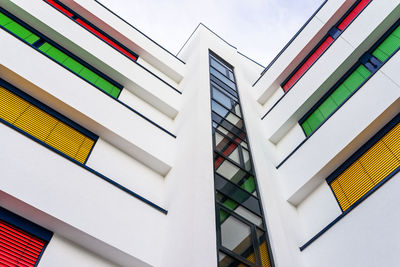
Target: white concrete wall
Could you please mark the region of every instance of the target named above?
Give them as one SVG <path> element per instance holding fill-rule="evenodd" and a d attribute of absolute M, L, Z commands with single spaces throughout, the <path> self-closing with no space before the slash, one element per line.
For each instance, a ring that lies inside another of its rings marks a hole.
<path fill-rule="evenodd" d="M 79 246 L 71 242 L 64 238 L 54 234 L 50 241 L 45 250 L 45 252 L 40 259 L 39 266 L 43 267 L 66 266 L 85 267 L 89 266 L 104 267 L 119 266 L 115 264 L 108 261 L 100 256 L 90 252 Z"/>
<path fill-rule="evenodd" d="M 398 192 L 400 189 L 400 176 L 398 173 L 365 200 L 309 246 L 301 254 L 308 264 L 309 267 L 317 267 L 321 266 L 328 267 L 374 267 L 378 266 L 393 267 L 398 267 L 400 260 L 400 256 L 397 252 L 400 248 L 399 243 L 400 233 L 398 229 L 400 218 L 397 210 L 400 203 L 400 198 Z"/>
<path fill-rule="evenodd" d="M 174 161 L 175 142 L 174 138 L 103 93 L 93 86 L 77 76 L 20 41 L 5 31 L 0 31 L 3 49 L 0 53 L 0 66 L 2 70 L 1 78 L 8 80 L 12 84 L 24 90 L 29 94 L 100 136 L 121 150 L 130 155 L 162 175 L 166 175 Z"/>
<path fill-rule="evenodd" d="M 151 105 L 155 109 L 163 113 L 173 119 L 178 112 L 180 105 L 180 94 L 171 88 L 165 83 L 144 69 L 139 65 L 129 59 L 73 21 L 48 4 L 42 1 L 35 2 L 29 1 L 18 1 L 18 6 L 11 2 L 7 1 L 3 1 L 2 6 L 7 9 L 16 16 L 22 19 L 27 23 L 34 26 L 34 28 L 73 53 L 124 86 L 124 88 Z"/>

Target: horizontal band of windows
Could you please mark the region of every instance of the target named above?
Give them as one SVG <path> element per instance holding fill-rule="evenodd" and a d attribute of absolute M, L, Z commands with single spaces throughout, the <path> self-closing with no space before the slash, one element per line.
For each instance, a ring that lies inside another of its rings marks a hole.
<path fill-rule="evenodd" d="M 365 159 L 363 170 L 369 170 L 369 176 L 368 180 L 375 180 L 374 186 L 365 191 L 361 191 L 362 194 L 358 194 L 351 196 L 354 200 L 350 203 L 345 203 L 339 199 L 344 199 L 349 200 L 343 195 L 338 198 L 335 192 L 343 189 L 339 186 L 338 188 L 331 188 L 335 196 L 339 206 L 343 212 L 333 221 L 302 246 L 299 250 L 303 250 L 334 225 L 385 183 L 400 171 L 400 112 L 386 125 L 351 156 L 338 168 L 326 178 L 326 182 L 331 186 L 341 174 L 348 170 L 362 157 L 371 152 L 377 156 L 376 158 L 370 157 Z M 383 150 L 388 150 L 394 154 L 395 162 L 388 164 L 386 161 L 388 157 L 387 155 L 378 155 L 380 148 L 375 146 L 382 140 L 389 143 L 382 146 Z M 380 171 L 372 174 L 370 167 L 380 163 L 384 165 Z M 358 175 L 353 172 L 357 180 L 362 180 L 362 176 Z M 357 185 L 357 183 L 351 183 L 349 186 Z M 389 169 L 387 165 L 391 165 Z M 374 147 L 379 149 L 373 149 Z"/>
<path fill-rule="evenodd" d="M 110 178 L 91 168 L 84 164 L 83 164 L 76 160 L 55 149 L 51 146 L 21 130 L 13 125 L 7 122 L 0 119 L 2 122 L 11 128 L 24 135 L 36 142 L 42 145 L 48 149 L 54 152 L 68 160 L 79 166 L 100 178 L 119 189 L 143 202 L 148 205 L 167 215 L 168 211 L 159 206 L 143 197 L 129 189 L 120 184 L 116 182 Z"/>
<path fill-rule="evenodd" d="M 1 207 L 0 208 L 0 219 L 21 229 L 34 235 L 43 240 L 48 242 L 52 238 L 53 234 L 52 232 L 26 219 L 12 212 Z"/>
<path fill-rule="evenodd" d="M 338 37 L 338 32 L 342 32 L 346 29 L 345 28 L 341 31 L 337 28 L 342 22 L 342 21 L 346 19 L 352 11 L 353 10 L 357 9 L 359 11 L 357 15 L 362 12 L 362 10 L 373 0 L 367 0 L 368 3 L 364 3 L 367 1 L 363 0 L 361 4 L 361 0 L 360 1 L 354 4 L 352 8 L 351 7 L 337 24 L 337 27 L 333 27 L 329 32 L 317 45 L 305 58 L 299 65 L 288 77 L 281 85 L 282 89 L 284 86 L 290 79 L 296 71 L 298 71 L 301 66 L 315 53 L 317 48 L 320 46 L 327 36 L 331 36 L 331 38 L 333 34 L 335 37 L 334 39 Z M 285 93 L 278 99 L 266 113 L 262 116 L 261 120 L 263 120 L 278 104 L 287 94 L 290 90 L 297 82 L 311 67 L 319 58 L 322 54 L 317 58 L 315 58 L 315 61 L 310 65 L 309 63 L 309 66 L 301 76 L 298 76 L 298 78 L 290 87 L 286 89 L 287 91 L 284 90 Z M 363 7 L 361 10 L 357 7 L 360 3 Z M 355 15 L 352 20 L 350 22 L 346 27 L 347 28 L 350 24 L 356 17 Z M 325 52 L 328 48 L 328 46 L 325 50 Z M 337 32 L 335 29 L 339 30 Z M 331 44 L 332 45 L 333 41 Z"/>
<path fill-rule="evenodd" d="M 69 52 L 63 50 L 63 52 L 55 52 L 54 57 L 58 56 L 65 57 L 64 65 L 59 62 L 55 59 L 41 50 L 48 52 L 53 47 L 62 49 L 61 47 L 47 39 L 43 42 L 39 42 L 39 49 L 33 45 L 39 41 L 46 39 L 38 32 L 33 33 L 27 29 L 29 26 L 20 21 L 12 15 L 0 8 L 0 27 L 4 29 L 36 50 L 53 61 L 75 74 L 80 78 L 87 82 L 98 89 L 102 92 L 138 115 L 158 128 L 175 138 L 177 137 L 172 133 L 134 109 L 118 99 L 120 93 L 123 86 L 118 84 L 110 88 L 110 83 L 106 81 L 107 77 L 103 76 L 103 77 L 98 76 L 96 83 L 93 83 L 96 76 L 89 70 L 90 66 L 83 62 L 79 63 L 76 65 L 73 64 L 72 54 L 68 54 L 71 58 L 65 58 Z M 15 25 L 13 29 L 14 33 L 3 27 L 3 23 L 9 22 L 8 17 L 16 20 L 27 28 L 20 26 L 17 24 L 13 24 Z M 87 79 L 75 73 L 78 69 L 86 75 Z M 1 13 L 4 12 L 7 16 Z M 82 68 L 81 66 L 87 66 Z M 18 30 L 18 32 L 14 31 Z"/>
<path fill-rule="evenodd" d="M 372 77 L 385 63 L 389 61 L 391 57 L 397 53 L 400 49 L 400 20 L 398 20 L 359 60 L 356 64 L 351 67 L 350 69 L 308 112 L 298 121 L 300 125 L 342 84 L 357 68 L 361 65 L 368 69 L 371 73 L 367 78 L 361 82 L 359 86 L 354 89 L 348 96 L 344 98 L 342 103 L 339 105 L 327 116 L 318 124 L 315 127 L 312 131 L 305 131 L 303 127 L 302 128 L 306 137 L 290 154 L 275 167 L 278 168 L 282 166 L 304 143 L 309 140 L 316 131 L 325 124 L 326 121 L 332 116 Z M 374 56 L 374 52 L 381 53 L 382 50 L 385 53 L 384 62 Z M 387 43 L 388 38 L 394 35 L 399 37 L 389 39 Z M 365 62 L 374 66 L 366 66 Z M 372 64 L 370 60 L 375 61 Z M 369 60 L 365 60 L 367 57 Z M 364 64 L 360 63 L 364 61 Z M 371 67 L 375 67 L 372 70 Z"/>
<path fill-rule="evenodd" d="M 4 220 L 0 217 L 0 266 L 36 266 L 38 263 L 47 245 L 48 241 L 44 240 L 28 231 L 25 230 L 8 221 Z M 28 227 L 34 225 L 34 224 L 4 209 L 1 209 L 0 216 L 6 214 L 9 215 L 8 220 L 11 215 L 15 222 L 21 224 Z M 35 226 L 36 230 L 39 226 Z"/>
<path fill-rule="evenodd" d="M 371 76 L 395 53 L 400 49 L 400 19 L 370 48 L 350 70 L 346 72 L 332 88 L 306 113 L 299 121 L 307 137 L 329 116 L 338 108 L 343 104 L 345 100 L 361 87 L 365 82 Z"/>
<path fill-rule="evenodd" d="M 37 51 L 43 54 L 55 62 L 100 90 L 106 93 L 114 98 L 118 98 L 123 86 L 113 80 L 67 50 L 42 34 L 30 26 L 8 12 L 1 8 L 0 9 L 0 27 L 27 44 Z"/>
<path fill-rule="evenodd" d="M 98 137 L 89 131 L 78 125 L 42 103 L 36 100 L 14 87 L 4 81 L 0 81 L 0 119 L 5 122 L 25 132 L 34 138 L 38 139 L 57 150 L 80 162 L 80 163 L 85 164 L 98 138 Z"/>
<path fill-rule="evenodd" d="M 372 0 L 360 0 L 356 2 L 336 24 L 336 25 L 329 30 L 327 35 L 323 37 L 319 43 L 316 46 L 305 58 L 281 85 L 285 93 L 287 93 L 304 75 L 312 66 L 332 44 L 340 35 L 356 18 Z"/>
<path fill-rule="evenodd" d="M 161 81 L 179 94 L 183 93 L 154 73 L 143 66 L 141 64 L 137 63 L 138 55 L 116 40 L 97 27 L 68 7 L 59 1 L 57 0 L 43 0 L 51 5 L 58 10 L 63 13 L 72 20 L 100 39 L 131 60 L 143 69 Z"/>
<path fill-rule="evenodd" d="M 43 0 L 68 17 L 100 39 L 118 51 L 125 56 L 132 60 L 137 61 L 138 55 L 130 50 L 110 36 L 103 31 L 98 28 L 74 11 L 59 1 L 57 0 Z"/>

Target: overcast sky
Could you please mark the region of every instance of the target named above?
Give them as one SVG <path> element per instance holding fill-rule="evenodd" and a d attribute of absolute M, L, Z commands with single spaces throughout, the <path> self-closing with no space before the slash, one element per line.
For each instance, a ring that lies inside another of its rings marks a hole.
<path fill-rule="evenodd" d="M 201 22 L 207 26 L 238 49 L 242 53 L 255 60 L 265 66 L 267 65 L 323 2 L 323 0 L 200 0 L 196 1 L 192 0 L 98 0 L 175 55 L 196 27 Z"/>

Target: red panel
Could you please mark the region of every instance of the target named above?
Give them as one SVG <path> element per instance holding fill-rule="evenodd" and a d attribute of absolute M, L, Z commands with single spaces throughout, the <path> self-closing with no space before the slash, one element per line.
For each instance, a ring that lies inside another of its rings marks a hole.
<path fill-rule="evenodd" d="M 34 266 L 38 259 L 44 247 L 45 242 L 37 238 L 32 235 L 13 226 L 0 220 L 0 266 Z"/>
<path fill-rule="evenodd" d="M 68 11 L 64 8 L 55 2 L 56 1 L 50 0 L 44 0 L 47 2 L 52 5 L 60 11 L 66 15 L 70 17 L 73 17 L 73 14 L 72 13 Z"/>
<path fill-rule="evenodd" d="M 313 54 L 311 54 L 305 62 L 299 68 L 286 83 L 283 87 L 284 91 L 287 92 L 293 86 L 296 81 L 300 79 L 300 78 L 310 67 L 321 55 L 328 47 L 334 40 L 332 37 L 328 36 L 320 45 L 315 51 Z"/>
<path fill-rule="evenodd" d="M 118 50 L 125 55 L 132 59 L 136 61 L 137 59 L 137 57 L 133 55 L 114 42 L 110 39 L 102 34 L 91 26 L 80 19 L 76 19 L 76 22 L 80 24 L 82 26 L 87 29 L 94 34 Z"/>
<path fill-rule="evenodd" d="M 354 7 L 354 8 L 345 18 L 338 26 L 338 29 L 342 31 L 348 26 L 363 9 L 371 0 L 363 0 L 358 4 Z"/>
<path fill-rule="evenodd" d="M 225 156 L 229 156 L 232 151 L 238 146 L 237 144 L 232 142 L 223 152 L 224 157 Z M 222 164 L 225 159 L 223 157 L 219 156 L 215 161 L 214 164 L 214 168 L 216 169 Z M 235 140 L 236 142 L 240 142 L 243 141 L 239 138 L 236 138 Z"/>

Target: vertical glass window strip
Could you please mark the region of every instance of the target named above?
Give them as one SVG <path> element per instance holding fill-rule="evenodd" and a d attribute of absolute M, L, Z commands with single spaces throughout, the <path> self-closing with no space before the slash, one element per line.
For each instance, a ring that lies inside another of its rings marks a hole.
<path fill-rule="evenodd" d="M 38 51 L 45 55 L 65 68 L 72 72 L 86 81 L 114 98 L 118 98 L 119 95 L 122 89 L 122 86 L 108 78 L 108 77 L 92 67 L 88 64 L 53 42 L 22 22 L 1 10 L 0 8 L 0 27 L 6 30 L 16 37 L 22 40 Z"/>
<path fill-rule="evenodd" d="M 295 70 L 289 76 L 281 85 L 285 93 L 289 91 L 295 84 L 305 73 L 319 58 L 328 48 L 335 40 L 350 24 L 363 10 L 372 0 L 360 0 L 354 4 L 338 22 L 337 26 L 331 28 L 327 35 L 326 35 L 312 51 Z"/>
<path fill-rule="evenodd" d="M 48 3 L 84 28 L 100 39 L 105 42 L 118 51 L 132 60 L 135 61 L 137 60 L 138 56 L 120 43 L 115 40 L 107 34 L 80 16 L 75 12 L 60 2 L 56 0 L 43 0 Z"/>
<path fill-rule="evenodd" d="M 266 228 L 258 192 L 255 175 L 246 135 L 245 125 L 243 121 L 241 108 L 232 67 L 217 56 L 210 52 L 210 77 L 212 120 L 214 144 L 214 171 L 217 225 L 219 257 L 219 266 L 273 266 L 273 261 L 270 255 L 270 248 L 266 236 Z"/>

